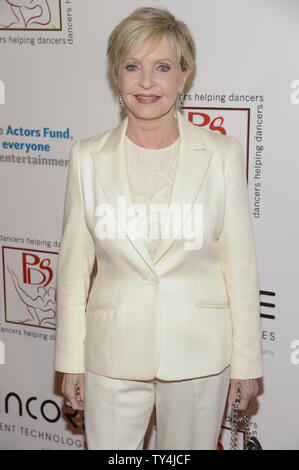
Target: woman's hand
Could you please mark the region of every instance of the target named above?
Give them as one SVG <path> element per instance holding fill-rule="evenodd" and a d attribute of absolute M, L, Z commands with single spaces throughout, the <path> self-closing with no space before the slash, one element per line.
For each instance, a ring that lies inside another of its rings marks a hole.
<path fill-rule="evenodd" d="M 233 405 L 234 402 L 237 396 L 237 392 L 239 387 L 241 394 L 241 399 L 237 409 L 242 410 L 246 410 L 252 397 L 256 396 L 258 392 L 258 384 L 257 379 L 249 379 L 245 380 L 235 379 L 230 379 L 230 388 L 228 400 L 228 405 Z"/>
<path fill-rule="evenodd" d="M 74 411 L 75 410 L 84 410 L 84 381 L 85 375 L 84 373 L 80 374 L 73 374 L 65 373 L 63 377 L 62 386 L 62 392 L 64 396 L 66 401 L 69 400 Z"/>

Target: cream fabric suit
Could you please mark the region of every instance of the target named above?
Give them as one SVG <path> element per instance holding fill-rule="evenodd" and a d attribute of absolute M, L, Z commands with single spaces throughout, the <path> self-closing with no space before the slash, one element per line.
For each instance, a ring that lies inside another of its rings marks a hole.
<path fill-rule="evenodd" d="M 244 379 L 262 377 L 261 336 L 259 310 L 259 286 L 254 239 L 243 156 L 241 146 L 236 139 L 203 129 L 190 123 L 178 112 L 178 120 L 181 142 L 178 166 L 170 204 L 193 204 L 191 214 L 196 204 L 203 204 L 203 244 L 199 250 L 184 250 L 185 239 L 162 239 L 152 260 L 142 239 L 135 239 L 127 234 L 120 238 L 99 240 L 94 231 L 100 218 L 95 211 L 99 204 L 114 204 L 117 223 L 121 227 L 121 215 L 117 213 L 118 196 L 125 196 L 126 206 L 132 204 L 124 157 L 124 138 L 127 126 L 127 118 L 116 128 L 97 136 L 76 142 L 72 147 L 67 182 L 63 223 L 63 233 L 57 267 L 57 331 L 55 361 L 55 370 L 67 373 L 83 373 L 87 369 L 97 374 L 123 379 L 149 380 L 155 377 L 165 380 L 178 380 L 217 374 L 231 363 L 231 378 Z M 90 286 L 90 277 L 96 259 L 97 270 Z"/>

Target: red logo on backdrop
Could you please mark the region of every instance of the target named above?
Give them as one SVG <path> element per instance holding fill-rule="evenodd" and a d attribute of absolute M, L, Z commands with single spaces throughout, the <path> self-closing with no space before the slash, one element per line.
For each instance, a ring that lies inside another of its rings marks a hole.
<path fill-rule="evenodd" d="M 53 271 L 50 266 L 51 262 L 49 258 L 41 259 L 40 255 L 24 252 L 26 253 L 22 253 L 23 280 L 24 284 L 35 284 L 42 285 L 45 287 L 50 283 L 53 277 Z M 34 282 L 32 276 L 33 272 L 38 273 L 40 279 L 38 282 Z"/>
<path fill-rule="evenodd" d="M 4 282 L 5 308 L 5 318 L 6 322 L 23 324 L 55 329 L 56 324 L 56 297 L 55 278 L 57 253 L 35 250 L 26 250 L 12 247 L 8 247 L 2 246 L 4 270 L 3 268 Z"/>
<path fill-rule="evenodd" d="M 184 116 L 193 124 L 199 127 L 206 128 L 207 130 L 215 132 L 219 134 L 232 136 L 239 140 L 242 145 L 246 162 L 246 166 L 248 169 L 249 147 L 250 112 L 250 108 L 224 108 L 202 107 L 184 107 L 183 112 Z"/>
<path fill-rule="evenodd" d="M 214 131 L 218 131 L 222 134 L 226 135 L 227 132 L 223 126 L 224 121 L 224 117 L 220 115 L 221 116 L 217 116 L 212 119 L 210 115 L 209 114 L 205 112 L 193 111 L 189 111 L 188 114 L 188 120 L 192 123 L 196 125 L 201 127 L 205 127 L 207 126 L 210 130 Z M 200 118 L 202 119 L 201 123 L 195 123 L 194 121 L 196 116 L 196 118 Z"/>

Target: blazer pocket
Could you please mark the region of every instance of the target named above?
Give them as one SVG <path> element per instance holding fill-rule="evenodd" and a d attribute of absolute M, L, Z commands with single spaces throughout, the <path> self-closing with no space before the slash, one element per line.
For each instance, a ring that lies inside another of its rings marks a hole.
<path fill-rule="evenodd" d="M 87 306 L 86 313 L 86 324 L 85 347 L 85 360 L 86 368 L 92 368 L 95 363 L 97 368 L 107 371 L 108 376 L 110 373 L 110 326 L 116 309 L 115 304 L 108 302 L 101 302 Z"/>
<path fill-rule="evenodd" d="M 199 348 L 206 364 L 207 369 L 213 364 L 214 369 L 222 370 L 227 365 L 231 362 L 232 346 L 232 326 L 228 301 L 221 301 L 195 300 L 196 319 L 196 323 L 198 326 L 198 340 Z"/>
<path fill-rule="evenodd" d="M 194 302 L 195 306 L 199 307 L 208 308 L 229 308 L 229 301 L 219 301 L 199 300 L 195 300 Z"/>
<path fill-rule="evenodd" d="M 87 305 L 86 309 L 86 313 L 89 312 L 101 310 L 111 310 L 115 309 L 116 305 L 113 303 L 105 302 L 100 303 L 91 305 Z"/>

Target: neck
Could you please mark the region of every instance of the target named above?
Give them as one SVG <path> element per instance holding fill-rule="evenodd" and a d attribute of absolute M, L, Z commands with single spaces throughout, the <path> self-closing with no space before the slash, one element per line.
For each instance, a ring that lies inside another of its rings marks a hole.
<path fill-rule="evenodd" d="M 128 124 L 126 133 L 127 137 L 137 145 L 147 148 L 156 149 L 166 147 L 175 142 L 179 135 L 178 123 L 172 110 L 172 112 L 165 115 L 157 119 L 146 120 L 138 118 L 129 112 L 128 115 Z"/>

